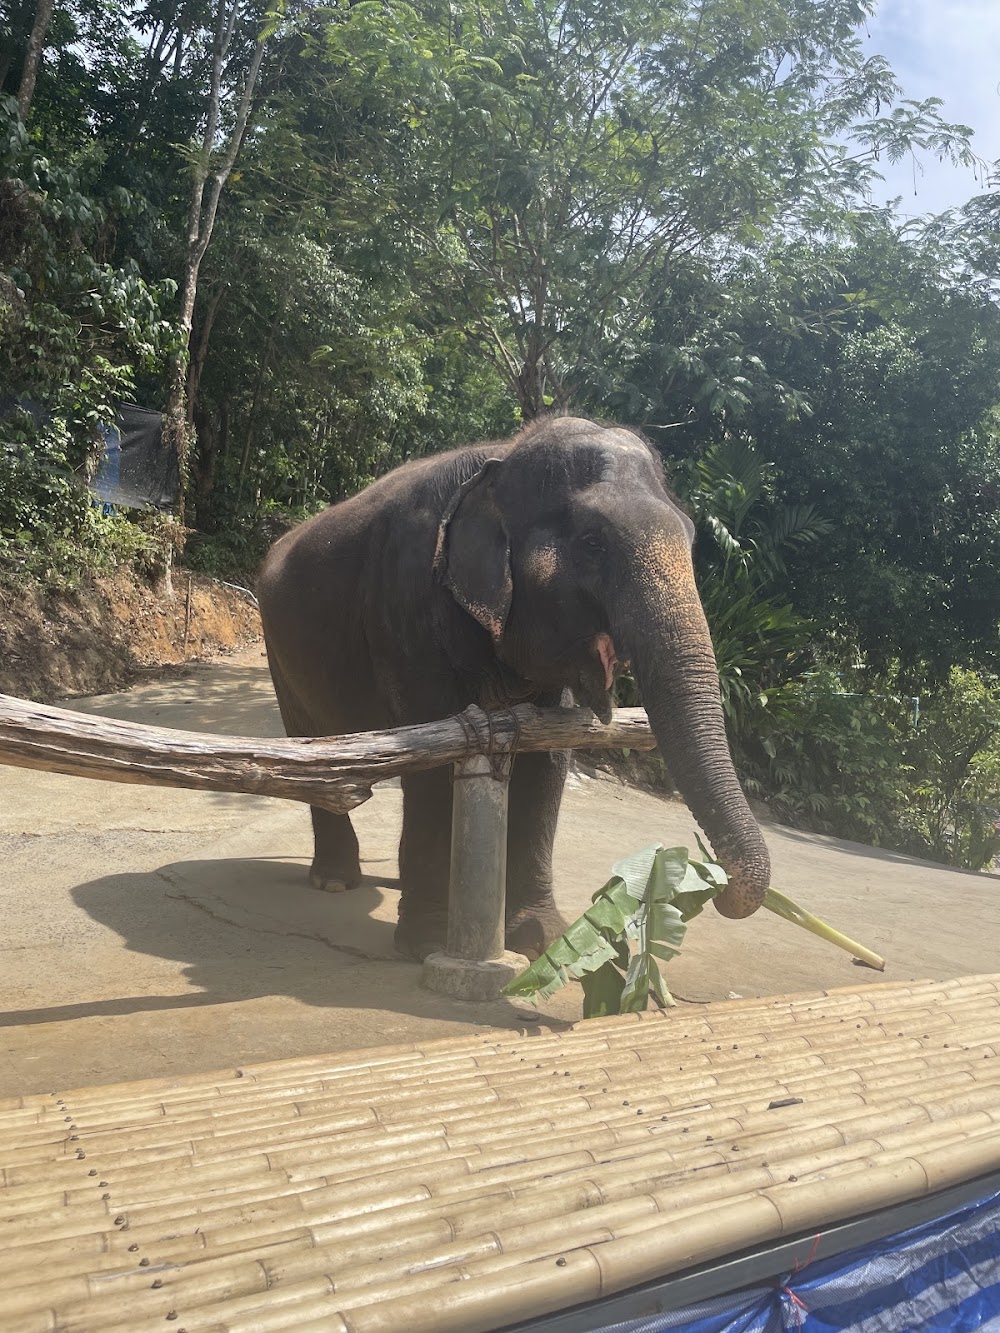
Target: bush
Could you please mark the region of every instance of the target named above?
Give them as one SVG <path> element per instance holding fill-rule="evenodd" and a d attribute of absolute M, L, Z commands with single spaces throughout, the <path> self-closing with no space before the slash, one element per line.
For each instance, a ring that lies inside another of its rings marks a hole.
<path fill-rule="evenodd" d="M 709 447 L 696 462 L 678 474 L 677 481 L 695 515 L 700 533 L 695 555 L 698 583 L 717 658 L 723 704 L 730 730 L 735 740 L 756 730 L 765 691 L 797 677 L 811 661 L 811 625 L 794 611 L 782 592 L 785 554 L 822 540 L 831 526 L 809 506 L 789 506 L 779 503 L 772 490 L 772 471 L 749 441 L 735 437 Z"/>
<path fill-rule="evenodd" d="M 759 728 L 753 736 L 742 734 L 736 758 L 748 791 L 767 800 L 776 817 L 792 825 L 881 846 L 899 846 L 900 814 L 908 789 L 908 768 L 903 745 L 906 722 L 895 700 L 848 694 L 837 676 L 823 670 L 769 692 L 759 713 Z"/>
<path fill-rule="evenodd" d="M 907 804 L 901 814 L 901 827 L 909 832 L 912 843 L 933 859 L 977 870 L 989 865 L 1000 852 L 1000 684 L 994 679 L 985 679 L 968 670 L 953 668 L 946 685 L 932 696 L 905 747 L 912 776 Z"/>
<path fill-rule="evenodd" d="M 217 533 L 194 532 L 189 536 L 184 553 L 184 565 L 191 570 L 216 578 L 241 584 L 250 588 L 254 587 L 260 566 L 271 545 L 293 526 L 311 516 L 313 510 L 271 507 L 254 521 L 247 519 Z"/>
<path fill-rule="evenodd" d="M 104 574 L 123 567 L 131 569 L 138 577 L 152 580 L 163 574 L 170 551 L 176 548 L 177 527 L 168 516 L 157 513 L 130 515 L 120 510 L 105 512 L 82 488 L 61 477 L 52 482 L 49 495 L 38 497 L 32 486 L 22 485 L 16 493 L 17 505 L 10 503 L 12 491 L 4 491 L 11 469 L 0 464 L 0 494 L 8 503 L 0 503 L 0 577 L 30 579 L 50 588 L 74 587 L 89 574 Z"/>
<path fill-rule="evenodd" d="M 80 172 L 55 166 L 28 137 L 11 98 L 0 98 L 0 204 L 17 223 L 0 227 L 0 425 L 0 564 L 50 580 L 75 576 L 83 568 L 118 563 L 129 549 L 143 562 L 156 564 L 164 547 L 148 526 L 95 512 L 85 487 L 103 451 L 103 424 L 114 422 L 117 403 L 132 392 L 136 371 L 155 369 L 176 344 L 176 332 L 162 314 L 173 293 L 173 283 L 148 284 L 131 261 L 117 267 L 94 258 L 102 227 L 136 203 L 126 191 L 116 190 L 102 200 L 88 194 Z M 17 404 L 31 402 L 31 411 Z"/>
<path fill-rule="evenodd" d="M 1000 684 L 955 668 L 944 686 L 922 699 L 919 718 L 914 718 L 912 700 L 895 693 L 893 678 L 877 683 L 870 693 L 846 692 L 840 678 L 826 670 L 771 691 L 760 713 L 760 727 L 754 736 L 743 735 L 736 747 L 736 761 L 749 794 L 765 799 L 776 817 L 789 824 L 976 870 L 986 867 L 1000 852 Z"/>

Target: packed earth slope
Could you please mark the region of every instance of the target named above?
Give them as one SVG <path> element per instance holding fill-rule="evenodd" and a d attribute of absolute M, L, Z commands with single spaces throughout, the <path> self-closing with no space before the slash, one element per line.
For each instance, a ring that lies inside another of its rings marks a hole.
<path fill-rule="evenodd" d="M 311 836 L 307 808 L 274 800 L 118 785 L 0 767 L 0 1096 L 408 1041 L 533 1021 L 524 1004 L 463 1005 L 422 989 L 419 965 L 395 957 L 392 946 L 400 791 L 386 784 L 356 814 L 367 881 L 351 894 L 327 895 L 309 889 L 306 878 Z M 1000 881 L 774 825 L 765 826 L 776 886 L 889 959 L 885 979 L 944 978 L 996 970 L 1000 923 Z M 710 909 L 691 925 L 683 954 L 666 968 L 667 985 L 685 1002 L 852 985 L 879 979 L 838 951 L 763 911 L 744 921 L 727 921 Z M 567 790 L 556 847 L 556 897 L 567 917 L 579 915 L 617 857 L 657 841 L 694 847 L 694 824 L 684 805 L 623 787 L 613 778 L 573 775 Z M 257 646 L 123 693 L 75 701 L 81 710 L 172 727 L 250 735 L 281 733 L 262 649 Z M 580 1016 L 580 990 L 572 985 L 554 997 L 535 1018 L 558 1024 Z"/>
<path fill-rule="evenodd" d="M 165 595 L 124 570 L 112 576 L 85 579 L 76 587 L 59 590 L 24 581 L 0 583 L 0 692 L 47 703 L 68 696 L 87 695 L 120 688 L 154 671 L 245 647 L 260 637 L 260 622 L 253 596 L 248 591 L 182 569 L 174 571 L 172 595 Z"/>

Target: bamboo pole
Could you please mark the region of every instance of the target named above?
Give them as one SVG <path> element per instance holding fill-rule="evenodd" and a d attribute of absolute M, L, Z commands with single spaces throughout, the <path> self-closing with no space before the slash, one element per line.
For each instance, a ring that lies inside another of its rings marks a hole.
<path fill-rule="evenodd" d="M 758 1078 L 736 1068 L 711 1085 L 671 1087 L 657 1078 L 628 1085 L 630 1097 L 592 1087 L 562 1091 L 563 1081 L 546 1079 L 535 1086 L 556 1092 L 506 1099 L 489 1113 L 473 1102 L 462 1113 L 431 1120 L 433 1109 L 414 1104 L 411 1119 L 390 1130 L 376 1130 L 359 1135 L 348 1128 L 331 1137 L 327 1117 L 268 1124 L 267 1137 L 280 1136 L 280 1147 L 259 1156 L 260 1131 L 237 1131 L 218 1137 L 209 1126 L 197 1137 L 172 1144 L 169 1129 L 159 1141 L 119 1144 L 114 1136 L 85 1136 L 87 1160 L 100 1162 L 99 1175 L 115 1170 L 117 1180 L 159 1169 L 166 1185 L 192 1171 L 208 1187 L 215 1177 L 235 1187 L 241 1177 L 256 1179 L 262 1171 L 281 1169 L 287 1182 L 345 1180 L 405 1153 L 410 1161 L 482 1152 L 482 1133 L 491 1132 L 487 1152 L 495 1161 L 510 1141 L 518 1161 L 526 1155 L 518 1141 L 533 1118 L 544 1117 L 548 1125 L 631 1123 L 645 1115 L 675 1125 L 696 1118 L 767 1116 L 772 1102 L 794 1094 L 814 1110 L 828 1105 L 832 1096 L 869 1102 L 873 1096 L 898 1096 L 905 1090 L 924 1095 L 941 1085 L 957 1094 L 965 1085 L 991 1089 L 1000 1079 L 1000 1065 L 991 1060 L 995 1048 L 985 1043 L 925 1056 L 911 1051 L 907 1043 L 897 1043 L 880 1058 L 861 1064 L 853 1050 L 844 1050 L 843 1059 L 768 1078 L 761 1064 Z M 19 1187 L 26 1211 L 45 1206 L 44 1186 L 61 1193 L 81 1175 L 77 1156 L 61 1144 L 17 1154 L 7 1173 L 7 1184 Z M 351 1164 L 339 1163 L 337 1144 L 345 1140 L 352 1144 Z"/>
<path fill-rule="evenodd" d="M 885 982 L 817 991 L 713 1002 L 703 1010 L 676 1009 L 587 1020 L 556 1032 L 531 1030 L 530 1056 L 537 1061 L 553 1051 L 579 1051 L 589 1060 L 594 1051 L 625 1048 L 624 1032 L 632 1044 L 646 1040 L 677 1043 L 691 1037 L 751 1031 L 765 1036 L 776 1028 L 814 1022 L 821 1012 L 832 1023 L 855 1012 L 895 1016 L 912 1009 L 948 1017 L 957 1005 L 977 998 L 987 1005 L 1000 1003 L 1000 973 L 951 981 Z M 253 1090 L 263 1096 L 305 1093 L 319 1085 L 336 1091 L 349 1080 L 367 1080 L 396 1076 L 426 1078 L 429 1072 L 467 1061 L 486 1068 L 495 1067 L 499 1059 L 524 1060 L 524 1039 L 530 1033 L 525 1032 L 441 1038 L 423 1043 L 381 1047 L 344 1056 L 316 1055 L 193 1074 L 150 1078 L 108 1086 L 74 1088 L 61 1094 L 59 1102 L 71 1101 L 78 1112 L 108 1108 L 132 1110 L 142 1104 L 158 1107 L 160 1115 L 187 1099 L 221 1106 L 229 1096 L 241 1100 Z M 51 1094 L 34 1094 L 0 1101 L 0 1112 L 31 1116 L 55 1112 L 58 1103 Z"/>
<path fill-rule="evenodd" d="M 416 1087 L 406 1094 L 389 1084 L 380 1097 L 370 1090 L 283 1107 L 269 1099 L 262 1117 L 252 1114 L 256 1101 L 252 1084 L 246 1100 L 229 1105 L 227 1114 L 161 1117 L 126 1130 L 120 1122 L 131 1115 L 129 1105 L 119 1108 L 108 1123 L 85 1123 L 87 1146 L 91 1152 L 112 1150 L 117 1158 L 132 1161 L 160 1159 L 164 1148 L 184 1157 L 197 1156 L 202 1169 L 209 1159 L 231 1159 L 233 1176 L 250 1167 L 242 1155 L 246 1145 L 258 1143 L 260 1127 L 283 1126 L 285 1145 L 321 1134 L 350 1132 L 357 1151 L 368 1139 L 379 1151 L 447 1136 L 454 1147 L 467 1121 L 473 1127 L 496 1121 L 502 1129 L 521 1109 L 570 1104 L 594 1106 L 601 1101 L 595 1082 L 626 1078 L 633 1098 L 655 1098 L 658 1109 L 680 1108 L 695 1098 L 720 1107 L 724 1086 L 729 1097 L 775 1084 L 768 1066 L 776 1058 L 782 1061 L 782 1083 L 806 1091 L 827 1079 L 835 1046 L 852 1065 L 837 1082 L 840 1087 L 864 1079 L 864 1070 L 874 1068 L 881 1087 L 891 1087 L 912 1067 L 927 1068 L 933 1052 L 934 1067 L 954 1066 L 956 1079 L 996 1053 L 995 1024 L 965 1025 L 960 1044 L 938 1041 L 952 1030 L 938 1025 L 929 1014 L 919 1014 L 920 1037 L 890 1036 L 878 1029 L 850 1032 L 848 1041 L 835 1041 L 838 1029 L 810 1032 L 808 1049 L 780 1041 L 765 1047 L 770 1060 L 758 1063 L 759 1054 L 743 1044 L 695 1057 L 681 1055 L 682 1065 L 674 1066 L 672 1050 L 662 1062 L 647 1050 L 637 1078 L 629 1065 L 606 1061 L 604 1068 L 580 1066 L 587 1083 L 563 1082 L 549 1066 L 516 1064 L 491 1076 L 487 1085 L 476 1078 L 466 1093 L 457 1085 Z M 8 1172 L 32 1162 L 63 1160 L 72 1168 L 75 1158 L 72 1140 L 62 1119 L 40 1138 L 0 1129 L 0 1145 L 9 1144 Z M 879 1050 L 866 1050 L 858 1042 L 876 1042 Z M 814 1049 L 826 1043 L 826 1055 Z"/>
<path fill-rule="evenodd" d="M 709 1041 L 663 1043 L 659 1052 L 654 1041 L 637 1042 L 645 1072 L 661 1065 L 675 1086 L 686 1085 L 698 1071 L 760 1057 L 784 1059 L 782 1069 L 823 1067 L 825 1038 L 842 1026 L 835 1017 L 812 1029 L 779 1027 L 772 1041 L 757 1033 L 738 1033 L 739 1041 L 716 1051 L 721 1042 Z M 430 1093 L 433 1088 L 445 1093 L 447 1086 L 423 1080 L 416 1068 L 403 1081 L 339 1082 L 326 1067 L 314 1086 L 291 1083 L 288 1100 L 294 1102 L 293 1117 L 329 1109 L 342 1114 L 348 1106 L 364 1101 L 375 1088 L 387 1087 L 395 1094 L 409 1087 Z M 219 1123 L 254 1107 L 266 1108 L 284 1100 L 281 1084 L 246 1081 L 230 1097 L 186 1100 L 179 1094 L 168 1109 L 174 1125 L 208 1114 Z M 904 1032 L 894 1015 L 887 1026 L 850 1027 L 861 1047 L 856 1058 L 864 1062 L 874 1057 L 863 1052 L 888 1047 L 902 1039 L 912 1043 L 912 1050 L 942 1038 L 955 1028 L 948 1016 L 926 1011 L 907 1018 Z M 96 1132 L 102 1124 L 113 1130 L 122 1116 L 152 1125 L 165 1116 L 161 1113 L 147 1121 L 144 1102 L 136 1102 L 125 1088 L 122 1097 L 88 1102 L 74 1103 L 76 1118 Z M 569 1041 L 559 1053 L 560 1071 L 576 1069 L 594 1081 L 614 1072 L 624 1072 L 630 1062 L 606 1058 L 607 1047 Z M 974 1038 L 986 1048 L 997 1041 L 997 1007 L 969 1012 L 963 1017 L 962 1040 L 966 1045 Z M 528 1062 L 512 1052 L 492 1060 L 486 1077 L 491 1087 L 522 1071 L 529 1075 L 551 1055 L 549 1048 L 537 1052 L 539 1059 Z"/>

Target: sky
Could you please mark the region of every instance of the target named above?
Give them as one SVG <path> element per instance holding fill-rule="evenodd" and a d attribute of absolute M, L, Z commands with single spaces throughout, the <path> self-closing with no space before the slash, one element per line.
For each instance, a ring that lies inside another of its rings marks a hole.
<path fill-rule="evenodd" d="M 994 190 L 1000 192 L 1000 76 L 1000 0 L 882 0 L 863 40 L 867 55 L 882 54 L 888 59 L 906 98 L 940 97 L 945 102 L 940 114 L 948 121 L 966 124 L 974 130 L 972 148 L 994 168 Z M 906 215 L 932 214 L 963 204 L 970 196 L 984 192 L 969 168 L 957 168 L 928 156 L 919 160 L 915 178 L 911 160 L 880 167 L 886 183 L 871 194 L 876 203 L 901 195 L 900 212 Z"/>

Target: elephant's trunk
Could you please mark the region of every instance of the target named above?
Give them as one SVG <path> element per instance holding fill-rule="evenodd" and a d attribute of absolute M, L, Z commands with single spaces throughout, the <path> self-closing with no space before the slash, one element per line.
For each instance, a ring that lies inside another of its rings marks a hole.
<path fill-rule="evenodd" d="M 770 879 L 770 859 L 761 832 L 742 791 L 733 766 L 725 728 L 716 662 L 707 622 L 696 590 L 690 553 L 681 535 L 659 532 L 648 536 L 632 557 L 636 576 L 633 593 L 619 609 L 618 640 L 628 651 L 657 742 L 674 781 L 729 877 L 729 887 L 714 901 L 724 916 L 736 918 L 750 915 L 762 904 Z"/>

